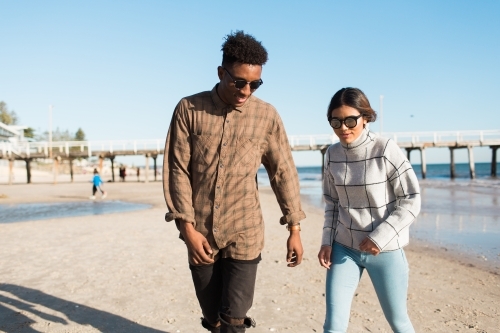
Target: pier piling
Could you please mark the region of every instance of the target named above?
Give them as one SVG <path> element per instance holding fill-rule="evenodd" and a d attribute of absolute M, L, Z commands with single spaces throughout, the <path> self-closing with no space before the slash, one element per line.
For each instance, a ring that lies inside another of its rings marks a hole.
<path fill-rule="evenodd" d="M 115 156 L 110 156 L 111 166 L 112 182 L 115 182 L 114 165 L 114 162 Z"/>
<path fill-rule="evenodd" d="M 157 155 L 152 155 L 153 160 L 154 176 L 154 181 L 157 181 Z"/>
<path fill-rule="evenodd" d="M 70 177 L 72 184 L 74 181 L 74 175 L 73 164 L 73 160 L 71 157 L 69 160 Z"/>
<path fill-rule="evenodd" d="M 14 177 L 13 170 L 14 159 L 9 159 L 9 185 L 12 185 Z"/>
<path fill-rule="evenodd" d="M 148 183 L 149 181 L 149 159 L 150 155 L 149 153 L 145 155 L 145 160 L 146 158 L 145 165 L 145 183 Z"/>
<path fill-rule="evenodd" d="M 425 179 L 426 179 L 426 161 L 425 152 L 425 148 L 421 148 L 420 150 L 421 158 L 421 166 L 422 178 Z"/>
<path fill-rule="evenodd" d="M 421 170 L 422 178 L 425 179 L 426 177 L 426 168 L 425 149 L 424 147 L 412 147 L 410 148 L 405 148 L 405 149 L 407 153 L 407 158 L 410 163 L 411 163 L 411 151 L 415 150 L 419 150 L 420 151 L 421 163 Z"/>
<path fill-rule="evenodd" d="M 467 149 L 468 149 L 469 165 L 470 178 L 473 179 L 475 178 L 475 166 L 474 162 L 472 146 L 468 146 Z"/>
<path fill-rule="evenodd" d="M 454 179 L 456 175 L 455 172 L 454 153 L 454 149 L 456 148 L 450 147 L 450 178 L 453 179 Z"/>
<path fill-rule="evenodd" d="M 102 155 L 99 156 L 98 169 L 100 170 L 98 170 L 100 175 L 102 175 L 102 171 L 103 167 L 104 156 Z"/>
<path fill-rule="evenodd" d="M 31 163 L 30 165 L 31 160 L 32 159 L 28 158 L 26 159 L 25 160 L 26 164 L 27 178 L 27 183 L 30 184 L 31 182 Z"/>
<path fill-rule="evenodd" d="M 493 177 L 497 177 L 497 150 L 500 146 L 490 146 L 490 148 L 492 149 L 492 153 L 491 172 L 491 176 Z"/>
<path fill-rule="evenodd" d="M 320 149 L 320 151 L 322 155 L 322 161 L 321 166 L 322 166 L 321 170 L 321 174 L 322 180 L 324 176 L 325 162 L 325 156 L 328 146 L 326 147 L 324 147 Z"/>
<path fill-rule="evenodd" d="M 61 159 L 61 157 L 59 156 L 57 156 L 53 158 L 53 184 L 57 184 L 57 179 L 59 172 L 59 166 Z"/>

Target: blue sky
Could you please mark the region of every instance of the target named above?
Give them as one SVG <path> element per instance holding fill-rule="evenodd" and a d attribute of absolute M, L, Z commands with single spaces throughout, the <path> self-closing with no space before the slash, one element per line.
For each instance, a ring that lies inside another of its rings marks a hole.
<path fill-rule="evenodd" d="M 269 51 L 269 61 L 264 67 L 262 78 L 265 84 L 256 92 L 257 96 L 273 104 L 281 114 L 289 135 L 329 134 L 331 130 L 325 119 L 326 108 L 331 97 L 338 89 L 348 86 L 359 87 L 366 93 L 375 109 L 379 109 L 379 96 L 384 94 L 383 115 L 383 130 L 390 132 L 500 129 L 500 118 L 497 103 L 500 87 L 500 1 L 492 1 L 271 1 L 234 2 L 226 1 L 0 1 L 0 98 L 20 116 L 21 123 L 42 131 L 48 130 L 48 105 L 53 104 L 53 127 L 74 132 L 81 126 L 90 140 L 151 139 L 165 138 L 173 108 L 182 97 L 212 88 L 217 81 L 216 68 L 220 63 L 222 38 L 232 31 L 241 30 L 254 35 Z M 320 153 L 295 153 L 297 165 L 313 165 L 321 163 Z M 430 149 L 428 155 L 429 162 L 449 162 L 449 152 L 444 149 Z M 475 149 L 475 161 L 490 161 L 490 149 Z M 465 161 L 467 154 L 464 149 L 456 154 L 458 161 Z M 371 129 L 379 131 L 378 121 Z"/>

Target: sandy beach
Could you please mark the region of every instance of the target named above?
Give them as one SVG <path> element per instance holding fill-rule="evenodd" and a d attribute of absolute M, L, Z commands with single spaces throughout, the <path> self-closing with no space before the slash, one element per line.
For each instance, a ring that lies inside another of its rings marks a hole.
<path fill-rule="evenodd" d="M 200 312 L 191 282 L 185 247 L 173 223 L 164 222 L 165 206 L 160 181 L 147 183 L 105 183 L 110 200 L 149 204 L 153 208 L 131 212 L 0 224 L 0 332 L 147 332 L 205 332 L 199 324 Z M 409 313 L 417 332 L 500 332 L 500 272 L 493 266 L 479 265 L 467 258 L 443 248 L 413 241 L 406 249 L 410 267 Z M 280 212 L 270 187 L 262 187 L 260 192 L 266 227 L 266 243 L 259 269 L 254 305 L 249 314 L 256 319 L 257 327 L 247 332 L 321 332 L 325 313 L 324 298 L 325 270 L 318 265 L 316 257 L 319 247 L 323 211 L 303 201 L 307 218 L 302 224 L 302 237 L 305 253 L 304 262 L 297 268 L 287 268 L 285 263 L 287 231 L 278 223 Z M 52 184 L 45 183 L 0 185 L 0 204 L 89 201 L 90 184 L 81 182 Z M 368 276 L 364 274 L 353 302 L 349 332 L 391 332 L 384 318 Z"/>

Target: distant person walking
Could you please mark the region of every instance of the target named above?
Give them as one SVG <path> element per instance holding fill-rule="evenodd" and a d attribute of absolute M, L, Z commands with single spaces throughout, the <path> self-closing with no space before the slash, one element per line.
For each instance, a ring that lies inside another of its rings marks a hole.
<path fill-rule="evenodd" d="M 362 274 L 366 268 L 373 284 L 384 314 L 394 332 L 407 333 L 415 332 L 407 312 L 408 265 L 403 248 L 409 241 L 409 227 L 419 213 L 421 202 L 419 184 L 411 165 L 398 146 L 393 140 L 380 137 L 368 130 L 367 123 L 375 121 L 376 115 L 367 98 L 361 90 L 354 88 L 343 88 L 336 93 L 331 100 L 327 115 L 329 122 L 340 142 L 330 146 L 325 155 L 325 165 L 323 183 L 323 195 L 326 203 L 322 242 L 318 257 L 320 265 L 328 269 L 326 280 L 326 316 L 323 333 L 346 332 L 348 326 L 352 299 Z"/>
<path fill-rule="evenodd" d="M 137 180 L 139 183 L 140 179 L 140 169 L 138 166 L 136 169 Z"/>
<path fill-rule="evenodd" d="M 126 172 L 126 170 L 124 166 L 122 164 L 119 169 L 119 174 L 121 182 L 125 182 Z"/>
<path fill-rule="evenodd" d="M 103 182 L 101 178 L 97 169 L 94 169 L 93 174 L 94 174 L 92 182 L 93 183 L 92 192 L 92 196 L 90 196 L 90 199 L 93 200 L 96 198 L 95 195 L 98 189 L 100 191 L 102 195 L 102 199 L 103 199 L 107 196 L 107 192 L 104 191 L 101 186 L 102 186 Z"/>

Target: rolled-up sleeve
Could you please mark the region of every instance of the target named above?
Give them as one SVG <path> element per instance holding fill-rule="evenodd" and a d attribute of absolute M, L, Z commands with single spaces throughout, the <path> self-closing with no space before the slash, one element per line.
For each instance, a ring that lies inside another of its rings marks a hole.
<path fill-rule="evenodd" d="M 274 192 L 283 215 L 280 219 L 280 224 L 296 224 L 303 220 L 306 216 L 301 207 L 300 194 L 300 188 L 297 170 L 295 166 L 291 152 L 291 148 L 281 119 L 276 111 L 274 121 L 268 135 L 268 149 L 262 157 L 262 163 L 266 168 L 270 181 L 271 186 Z"/>
<path fill-rule="evenodd" d="M 164 153 L 163 168 L 163 187 L 165 200 L 169 211 L 165 217 L 166 221 L 181 220 L 196 224 L 193 204 L 192 199 L 192 191 L 189 168 L 192 151 L 188 118 L 187 113 L 189 110 L 187 100 L 181 100 L 175 109 L 172 118 L 166 140 Z"/>

